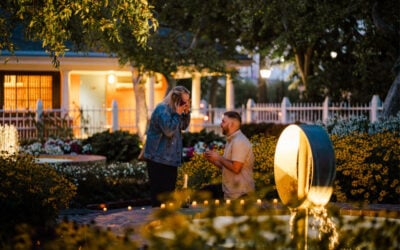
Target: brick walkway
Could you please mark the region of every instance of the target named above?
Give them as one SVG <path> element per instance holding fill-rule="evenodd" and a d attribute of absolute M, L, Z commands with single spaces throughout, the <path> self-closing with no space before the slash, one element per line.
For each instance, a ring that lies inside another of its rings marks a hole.
<path fill-rule="evenodd" d="M 60 215 L 60 219 L 66 218 L 71 221 L 74 221 L 80 224 L 88 224 L 93 223 L 101 228 L 112 230 L 116 235 L 123 235 L 125 228 L 133 228 L 134 232 L 131 237 L 131 239 L 140 244 L 145 245 L 146 243 L 140 233 L 142 226 L 154 219 L 153 215 L 154 209 L 149 206 L 140 207 L 112 209 L 107 211 L 97 210 L 91 210 L 87 209 L 83 210 L 76 210 L 72 209 L 63 211 Z M 339 208 L 342 215 L 352 215 L 357 216 L 361 215 L 368 216 L 373 216 L 395 218 L 400 219 L 400 204 L 394 205 L 375 204 L 366 206 L 362 209 L 354 205 L 339 203 L 330 203 L 329 206 L 335 206 Z M 274 209 L 284 214 L 289 212 L 286 208 L 275 205 L 268 204 L 264 207 L 267 209 Z M 182 209 L 182 211 L 188 213 L 189 209 Z"/>

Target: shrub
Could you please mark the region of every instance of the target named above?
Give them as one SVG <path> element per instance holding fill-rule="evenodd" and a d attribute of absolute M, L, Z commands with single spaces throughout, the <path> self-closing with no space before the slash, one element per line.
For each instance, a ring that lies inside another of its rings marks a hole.
<path fill-rule="evenodd" d="M 58 138 L 59 139 L 49 138 L 43 143 L 39 141 L 32 140 L 27 144 L 21 145 L 20 151 L 36 156 L 42 154 L 54 155 L 69 154 L 91 154 L 92 149 L 90 144 L 83 144 L 81 140 L 77 139 L 67 139 L 65 140 Z"/>
<path fill-rule="evenodd" d="M 187 162 L 183 163 L 182 165 L 178 170 L 177 186 L 182 188 L 183 184 L 184 174 L 188 174 L 188 186 L 190 189 L 197 190 L 205 185 L 210 184 L 220 183 L 220 173 L 219 169 L 205 159 L 202 154 L 195 153 L 191 159 Z"/>
<path fill-rule="evenodd" d="M 189 147 L 194 146 L 197 142 L 202 142 L 208 145 L 213 142 L 225 142 L 225 137 L 222 136 L 215 133 L 214 131 L 208 132 L 204 129 L 199 132 L 189 133 L 183 133 L 183 146 L 185 147 Z"/>
<path fill-rule="evenodd" d="M 35 241 L 36 237 L 29 230 L 29 228 L 23 226 L 18 228 L 18 234 L 15 235 L 12 242 L 0 244 L 1 249 L 6 250 L 24 249 L 57 250 L 87 249 L 90 250 L 126 250 L 139 249 L 138 244 L 130 239 L 134 229 L 126 231 L 123 237 L 117 235 L 110 230 L 100 229 L 94 225 L 80 225 L 74 222 L 63 221 L 54 227 L 47 238 L 39 241 Z"/>
<path fill-rule="evenodd" d="M 336 117 L 329 118 L 324 124 L 322 122 L 318 122 L 318 124 L 324 127 L 330 135 L 343 136 L 349 135 L 353 133 L 366 133 L 371 135 L 379 133 L 390 132 L 400 135 L 400 111 L 396 116 L 386 119 L 371 123 L 367 117 L 363 116 L 354 116 L 347 119 Z"/>
<path fill-rule="evenodd" d="M 253 151 L 255 159 L 254 166 L 254 178 L 256 186 L 256 191 L 259 197 L 270 199 L 279 197 L 278 196 L 275 184 L 274 173 L 274 158 L 275 150 L 277 142 L 277 137 L 271 136 L 267 137 L 260 135 L 254 135 L 251 139 L 253 146 Z"/>
<path fill-rule="evenodd" d="M 345 136 L 332 136 L 335 151 L 337 172 L 334 184 L 334 188 L 333 199 L 342 202 L 349 202 L 386 203 L 399 204 L 400 190 L 400 138 L 395 133 L 388 132 L 371 135 L 355 133 Z"/>
<path fill-rule="evenodd" d="M 54 164 L 55 169 L 77 185 L 77 194 L 72 201 L 71 206 L 76 207 L 83 207 L 92 204 L 106 203 L 120 201 L 126 201 L 146 199 L 149 195 L 149 189 L 148 180 L 145 162 L 135 162 L 125 163 L 120 162 L 107 164 L 99 163 L 89 165 L 76 165 L 70 164 L 66 165 L 62 164 Z"/>
<path fill-rule="evenodd" d="M 7 235 L 13 232 L 15 226 L 24 223 L 39 228 L 45 228 L 55 223 L 60 209 L 67 207 L 70 201 L 75 194 L 77 188 L 69 181 L 60 175 L 51 167 L 47 165 L 37 164 L 32 156 L 28 155 L 15 155 L 5 158 L 1 156 L 0 160 L 0 238 L 7 238 Z"/>
<path fill-rule="evenodd" d="M 92 147 L 92 153 L 95 154 L 106 156 L 108 162 L 129 162 L 134 159 L 136 159 L 140 152 L 140 137 L 136 134 L 132 134 L 126 131 L 117 131 L 113 132 L 105 131 L 100 133 L 96 133 L 82 142 L 85 144 L 90 144 Z"/>
<path fill-rule="evenodd" d="M 249 138 L 253 137 L 253 136 L 262 134 L 263 135 L 269 137 L 267 136 L 279 137 L 279 136 L 286 126 L 289 126 L 286 124 L 264 123 L 251 123 L 249 124 L 243 124 L 241 127 L 241 131 Z"/>

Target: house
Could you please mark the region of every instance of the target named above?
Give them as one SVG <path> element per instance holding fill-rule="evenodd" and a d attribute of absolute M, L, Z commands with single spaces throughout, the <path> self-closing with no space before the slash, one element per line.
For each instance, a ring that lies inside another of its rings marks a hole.
<path fill-rule="evenodd" d="M 0 105 L 1 109 L 0 124 L 8 123 L 16 125 L 22 137 L 32 137 L 37 136 L 30 130 L 34 130 L 35 122 L 26 122 L 25 115 L 21 118 L 19 114 L 24 112 L 35 113 L 39 106 L 43 108 L 43 112 L 54 115 L 58 119 L 68 119 L 68 126 L 73 128 L 74 137 L 84 137 L 108 129 L 124 129 L 136 133 L 138 121 L 132 79 L 133 68 L 129 66 L 121 66 L 116 58 L 103 53 L 87 53 L 67 52 L 64 57 L 60 58 L 60 68 L 54 67 L 49 56 L 37 44 L 31 45 L 24 45 L 12 55 L 3 50 L 0 55 L 0 61 L 4 62 L 0 67 Z M 185 78 L 192 78 L 192 123 L 191 131 L 201 130 L 204 118 L 200 111 L 200 91 L 201 77 L 208 75 L 207 71 L 191 73 L 187 69 L 182 68 L 173 75 L 176 79 Z M 165 77 L 156 73 L 155 75 L 147 78 L 145 87 L 146 103 L 150 114 L 157 103 L 161 101 L 165 94 L 168 86 Z M 231 77 L 228 73 L 226 77 L 227 92 L 226 97 L 226 109 L 234 109 L 234 91 Z M 238 68 L 243 65 L 250 65 L 251 60 L 242 60 L 240 64 L 236 63 L 226 63 L 228 67 Z M 119 112 L 115 117 L 115 106 Z M 29 131 L 30 133 L 21 133 Z"/>

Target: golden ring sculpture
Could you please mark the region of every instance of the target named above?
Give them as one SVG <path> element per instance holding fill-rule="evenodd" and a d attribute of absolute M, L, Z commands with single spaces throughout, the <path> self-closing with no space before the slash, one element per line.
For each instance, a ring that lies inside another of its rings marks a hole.
<path fill-rule="evenodd" d="M 282 203 L 292 209 L 301 208 L 305 208 L 313 206 L 325 206 L 330 200 L 333 190 L 333 183 L 336 172 L 335 159 L 333 147 L 330 139 L 326 131 L 320 125 L 288 125 L 282 132 L 278 140 L 274 158 L 274 177 L 278 193 Z"/>

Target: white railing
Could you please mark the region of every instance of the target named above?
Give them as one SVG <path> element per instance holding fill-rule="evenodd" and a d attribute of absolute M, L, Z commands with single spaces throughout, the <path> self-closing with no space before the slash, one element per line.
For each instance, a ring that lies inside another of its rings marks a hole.
<path fill-rule="evenodd" d="M 131 108 L 119 108 L 116 102 L 109 108 L 78 108 L 67 110 L 58 109 L 46 110 L 42 109 L 41 101 L 39 99 L 36 110 L 0 110 L 0 125 L 13 125 L 17 128 L 20 139 L 26 139 L 52 136 L 56 136 L 62 133 L 66 133 L 68 129 L 72 130 L 74 137 L 79 138 L 84 138 L 106 130 L 114 131 L 119 130 L 125 130 L 134 133 L 137 131 L 136 124 L 136 110 Z M 289 99 L 285 97 L 281 103 L 255 103 L 250 99 L 247 103 L 247 105 L 235 110 L 241 113 L 243 123 L 275 123 L 288 124 L 297 122 L 306 123 L 325 122 L 328 118 L 333 117 L 348 118 L 352 116 L 364 116 L 369 118 L 371 122 L 377 121 L 382 111 L 382 104 L 378 96 L 374 96 L 369 104 L 355 104 L 333 103 L 327 97 L 323 103 L 290 103 Z M 220 125 L 223 114 L 227 109 L 221 108 L 214 108 L 209 106 L 198 110 L 192 110 L 192 114 L 193 121 L 188 131 L 199 131 L 204 128 L 209 131 L 213 131 L 220 133 Z"/>
<path fill-rule="evenodd" d="M 245 113 L 241 113 L 245 123 L 254 123 L 267 122 L 287 124 L 296 122 L 307 123 L 314 123 L 318 121 L 325 123 L 328 118 L 334 117 L 343 118 L 345 119 L 354 116 L 364 116 L 369 118 L 372 123 L 378 120 L 383 109 L 381 101 L 377 95 L 374 95 L 370 103 L 366 104 L 362 104 L 336 103 L 332 102 L 327 97 L 323 103 L 290 103 L 289 99 L 286 96 L 281 103 L 256 104 L 251 100 L 249 100 L 246 106 Z"/>

